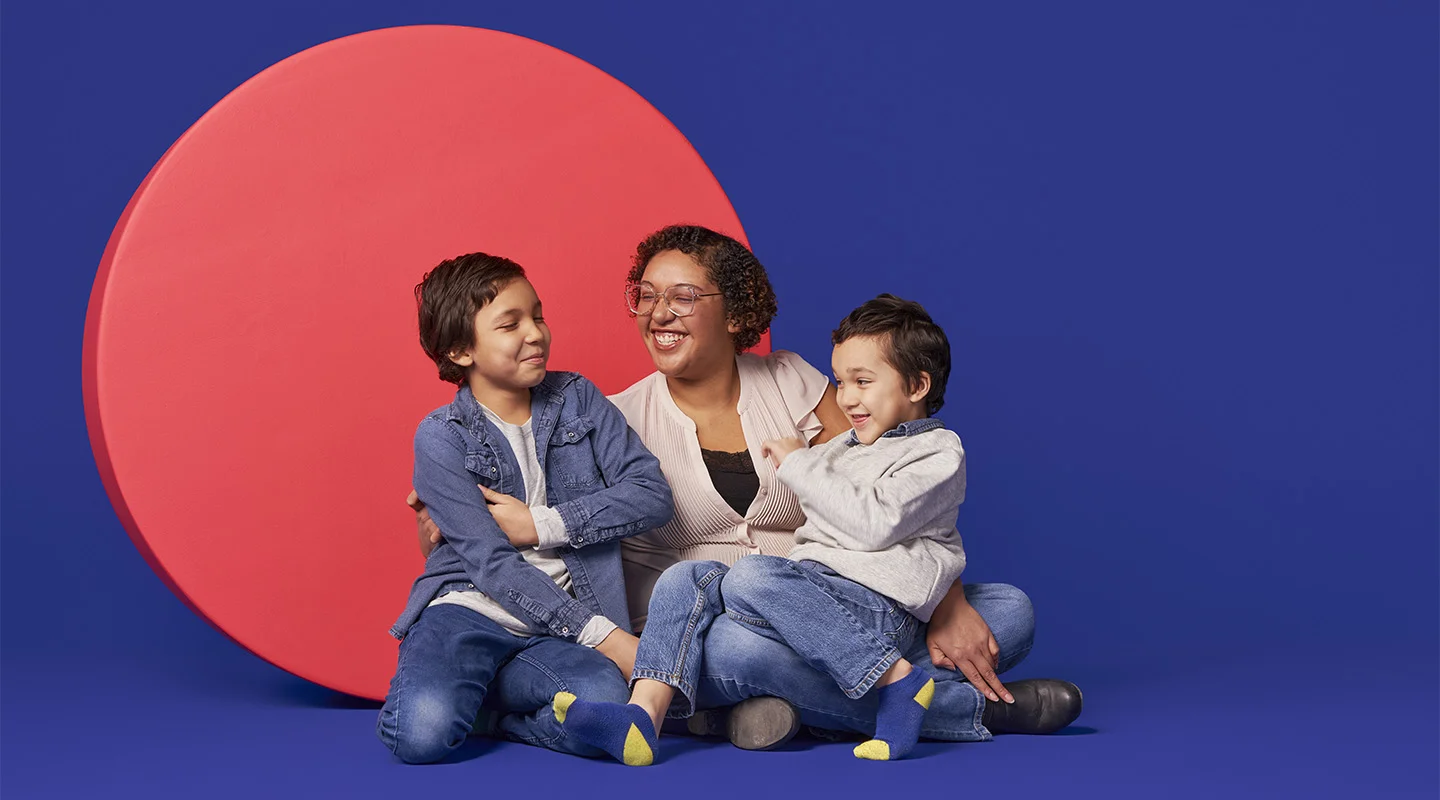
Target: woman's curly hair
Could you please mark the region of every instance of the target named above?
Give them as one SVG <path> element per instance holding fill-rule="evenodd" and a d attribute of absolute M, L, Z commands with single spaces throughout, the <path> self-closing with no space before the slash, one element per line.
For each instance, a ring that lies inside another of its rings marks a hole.
<path fill-rule="evenodd" d="M 721 292 L 727 320 L 740 329 L 732 336 L 737 353 L 755 347 L 777 313 L 776 297 L 764 267 L 746 246 L 733 238 L 701 226 L 691 225 L 670 225 L 646 237 L 637 247 L 627 281 L 632 284 L 641 281 L 646 268 L 655 255 L 668 250 L 676 250 L 689 256 L 708 273 Z"/>

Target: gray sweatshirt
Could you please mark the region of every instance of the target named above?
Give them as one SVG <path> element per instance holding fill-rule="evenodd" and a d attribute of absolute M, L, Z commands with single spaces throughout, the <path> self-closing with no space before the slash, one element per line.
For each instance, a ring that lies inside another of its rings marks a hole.
<path fill-rule="evenodd" d="M 852 433 L 788 456 L 776 475 L 797 494 L 808 521 L 796 531 L 791 560 L 812 560 L 895 601 L 925 623 L 963 570 L 966 561 L 956 522 L 966 486 L 964 452 L 959 437 L 933 417 L 901 424 L 870 445 L 859 444 Z"/>

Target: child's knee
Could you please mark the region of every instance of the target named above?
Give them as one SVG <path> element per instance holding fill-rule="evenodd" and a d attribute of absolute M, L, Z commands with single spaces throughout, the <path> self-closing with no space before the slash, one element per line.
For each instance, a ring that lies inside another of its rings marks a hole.
<path fill-rule="evenodd" d="M 463 742 L 467 732 L 464 725 L 458 722 L 456 712 L 450 699 L 437 692 L 419 692 L 400 698 L 393 698 L 382 710 L 377 727 L 377 734 L 383 743 L 402 761 L 412 764 L 432 763 L 445 757 Z"/>
<path fill-rule="evenodd" d="M 726 574 L 728 568 L 723 564 L 715 561 L 683 561 L 668 567 L 657 580 L 653 592 L 679 592 L 691 593 L 718 580 Z"/>
<path fill-rule="evenodd" d="M 780 557 L 761 555 L 749 555 L 740 559 L 724 577 L 722 592 L 727 608 L 733 607 L 742 611 L 746 608 L 758 610 L 755 606 L 763 606 L 767 595 L 776 588 L 776 580 L 782 570 L 789 569 L 792 562 Z"/>

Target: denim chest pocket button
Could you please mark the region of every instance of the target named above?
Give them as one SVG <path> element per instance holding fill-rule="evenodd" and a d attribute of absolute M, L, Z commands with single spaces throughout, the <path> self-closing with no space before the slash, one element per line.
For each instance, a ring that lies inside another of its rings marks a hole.
<path fill-rule="evenodd" d="M 549 456 L 555 477 L 562 486 L 573 488 L 593 488 L 600 480 L 589 434 L 596 429 L 592 420 L 582 415 L 572 418 L 560 421 L 550 438 L 553 449 Z"/>
<path fill-rule="evenodd" d="M 560 421 L 551 437 L 552 443 L 561 444 L 573 444 L 581 439 L 595 428 L 593 421 L 584 416 L 578 416 L 573 418 Z"/>
<path fill-rule="evenodd" d="M 497 472 L 497 466 L 492 458 L 482 453 L 472 453 L 466 455 L 465 462 L 465 466 L 468 471 L 477 475 L 495 475 Z"/>

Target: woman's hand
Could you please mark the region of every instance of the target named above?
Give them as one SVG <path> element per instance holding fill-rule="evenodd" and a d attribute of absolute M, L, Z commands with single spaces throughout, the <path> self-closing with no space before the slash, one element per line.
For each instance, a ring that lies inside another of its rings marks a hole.
<path fill-rule="evenodd" d="M 994 703 L 1002 699 L 1008 703 L 1014 703 L 1014 697 L 999 680 L 995 672 L 999 651 L 998 644 L 986 622 L 964 597 L 963 590 L 958 580 L 934 613 L 928 626 L 927 645 L 932 662 L 939 667 L 960 671 L 972 685 Z"/>
<path fill-rule="evenodd" d="M 512 545 L 517 547 L 538 545 L 538 533 L 535 528 L 533 515 L 528 504 L 512 496 L 500 493 L 481 485 L 480 488 L 485 498 L 488 508 L 497 524 L 506 535 Z"/>
<path fill-rule="evenodd" d="M 762 455 L 768 457 L 777 468 L 781 466 L 786 458 L 792 453 L 807 448 L 805 443 L 802 439 L 794 437 L 764 441 L 762 445 Z"/>
<path fill-rule="evenodd" d="M 614 662 L 628 681 L 632 675 L 639 641 L 638 637 L 616 627 L 595 649 Z"/>
<path fill-rule="evenodd" d="M 443 539 L 442 535 L 437 526 L 432 520 L 426 507 L 419 499 L 417 493 L 412 489 L 406 499 L 406 504 L 416 512 L 419 546 L 423 558 L 427 558 Z"/>

